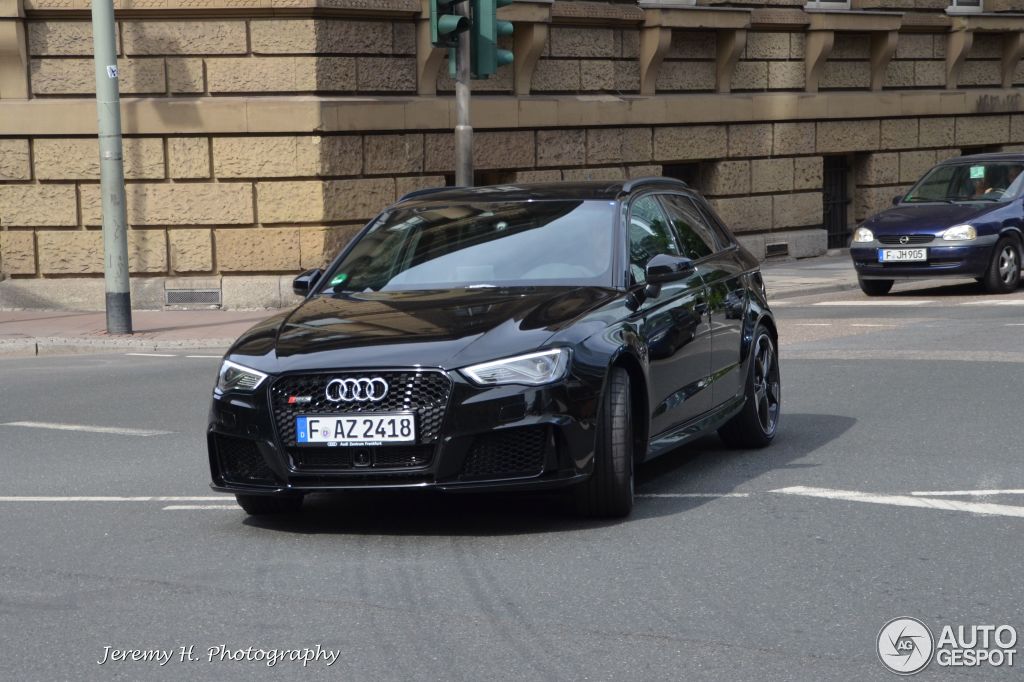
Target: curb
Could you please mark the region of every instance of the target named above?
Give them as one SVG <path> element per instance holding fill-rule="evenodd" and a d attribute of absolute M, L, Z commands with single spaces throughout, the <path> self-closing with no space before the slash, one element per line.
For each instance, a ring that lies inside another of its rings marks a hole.
<path fill-rule="evenodd" d="M 168 340 L 140 339 L 109 339 L 105 338 L 87 339 L 68 337 L 40 337 L 21 339 L 0 339 L 0 357 L 25 357 L 59 355 L 118 353 L 133 352 L 162 352 L 199 349 L 211 351 L 224 352 L 235 340 L 224 338 Z"/>
<path fill-rule="evenodd" d="M 845 291 L 858 289 L 860 285 L 856 282 L 839 282 L 834 284 L 814 286 L 803 288 L 788 288 L 780 291 L 772 292 L 769 288 L 768 293 L 769 304 L 773 300 L 792 298 Z"/>

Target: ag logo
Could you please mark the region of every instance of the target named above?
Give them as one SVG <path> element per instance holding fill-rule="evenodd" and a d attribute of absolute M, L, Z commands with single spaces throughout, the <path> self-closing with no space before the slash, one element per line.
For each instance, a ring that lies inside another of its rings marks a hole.
<path fill-rule="evenodd" d="M 890 621 L 882 628 L 878 636 L 877 647 L 879 659 L 892 672 L 902 675 L 911 675 L 924 669 L 931 660 L 934 646 L 933 636 L 926 625 L 914 618 L 898 618 Z"/>

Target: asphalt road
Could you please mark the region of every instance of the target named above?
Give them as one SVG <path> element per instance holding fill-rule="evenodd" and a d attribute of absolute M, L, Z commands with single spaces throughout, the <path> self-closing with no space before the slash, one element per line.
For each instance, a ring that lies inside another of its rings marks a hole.
<path fill-rule="evenodd" d="M 874 641 L 886 620 L 913 615 L 936 629 L 942 624 L 1011 624 L 1024 634 L 1020 569 L 1024 509 L 1020 409 L 1024 346 L 1024 291 L 1008 297 L 981 296 L 974 287 L 900 288 L 893 297 L 868 302 L 858 291 L 788 300 L 777 307 L 783 339 L 783 422 L 775 444 L 764 451 L 728 451 L 713 437 L 642 468 L 635 513 L 623 523 L 594 523 L 567 517 L 555 499 L 541 496 L 453 497 L 390 494 L 311 499 L 301 517 L 271 522 L 250 520 L 226 498 L 209 492 L 203 427 L 217 360 L 211 357 L 102 356 L 0 360 L 0 615 L 0 679 L 231 680 L 273 675 L 280 679 L 385 680 L 738 680 L 897 679 L 879 663 Z M 314 649 L 340 651 L 333 664 L 222 660 L 211 648 Z M 1013 668 L 948 669 L 932 664 L 919 678 L 1013 678 Z M 110 652 L 128 649 L 171 651 L 167 664 L 110 660 Z M 111 427 L 123 433 L 41 428 L 11 422 Z"/>

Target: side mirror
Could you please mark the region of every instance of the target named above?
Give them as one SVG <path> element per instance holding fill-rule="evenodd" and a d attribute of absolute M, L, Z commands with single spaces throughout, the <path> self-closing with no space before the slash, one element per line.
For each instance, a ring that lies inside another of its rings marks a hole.
<path fill-rule="evenodd" d="M 659 285 L 683 279 L 694 273 L 695 267 L 691 259 L 681 256 L 675 256 L 664 254 L 657 254 L 647 264 L 645 270 L 647 284 Z"/>
<path fill-rule="evenodd" d="M 892 205 L 894 206 L 898 205 L 901 201 L 902 199 L 902 195 L 897 195 L 893 197 L 892 201 Z"/>
<path fill-rule="evenodd" d="M 302 296 L 306 296 L 315 285 L 323 273 L 321 269 L 316 268 L 305 271 L 293 280 L 293 292 L 297 295 Z"/>

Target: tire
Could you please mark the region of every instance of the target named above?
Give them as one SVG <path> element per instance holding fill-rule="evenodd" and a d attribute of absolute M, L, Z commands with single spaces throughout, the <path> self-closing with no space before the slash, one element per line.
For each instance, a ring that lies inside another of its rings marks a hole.
<path fill-rule="evenodd" d="M 745 386 L 745 400 L 742 410 L 718 429 L 719 436 L 730 447 L 751 449 L 764 447 L 771 443 L 776 434 L 781 412 L 781 389 L 777 347 L 766 327 L 759 324 L 755 331 Z"/>
<path fill-rule="evenodd" d="M 862 292 L 868 296 L 883 296 L 889 293 L 893 286 L 894 280 L 884 280 L 866 279 L 858 278 L 858 282 Z"/>
<path fill-rule="evenodd" d="M 287 514 L 297 513 L 301 508 L 303 500 L 302 495 L 258 495 L 236 494 L 237 502 L 247 514 L 257 516 Z"/>
<path fill-rule="evenodd" d="M 990 265 L 983 282 L 985 288 L 989 293 L 1002 294 L 1013 292 L 1019 287 L 1021 276 L 1021 258 L 1020 247 L 1015 239 L 1004 237 L 997 242 Z"/>
<path fill-rule="evenodd" d="M 577 511 L 586 516 L 598 518 L 621 518 L 627 516 L 632 509 L 634 496 L 634 463 L 630 384 L 628 373 L 620 367 L 613 367 L 609 376 L 607 393 L 603 397 L 598 420 L 598 427 L 593 469 L 590 478 L 573 489 Z"/>

